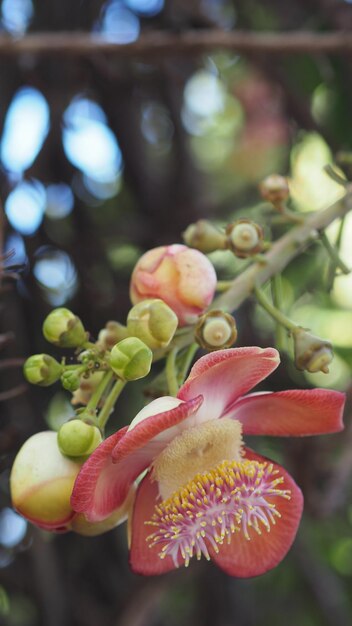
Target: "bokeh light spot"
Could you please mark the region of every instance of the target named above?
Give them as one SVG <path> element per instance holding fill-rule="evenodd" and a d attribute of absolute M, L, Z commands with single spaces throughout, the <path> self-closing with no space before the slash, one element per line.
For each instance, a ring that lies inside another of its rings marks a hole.
<path fill-rule="evenodd" d="M 138 17 L 118 0 L 112 0 L 106 4 L 103 10 L 101 22 L 99 28 L 100 32 L 102 32 L 107 40 L 118 43 L 125 44 L 133 42 L 138 38 L 140 31 L 140 23 Z"/>
<path fill-rule="evenodd" d="M 10 508 L 4 508 L 0 514 L 0 541 L 1 545 L 7 548 L 11 548 L 20 543 L 26 534 L 27 528 L 27 522 Z"/>
<path fill-rule="evenodd" d="M 6 169 L 15 173 L 22 174 L 33 162 L 37 156 L 47 135 L 49 128 L 49 119 L 50 115 L 48 103 L 40 91 L 31 87 L 24 87 L 17 91 L 12 101 L 6 114 L 0 154 L 2 162 Z"/>
<path fill-rule="evenodd" d="M 69 255 L 62 251 L 48 246 L 38 249 L 36 255 L 37 259 L 33 271 L 35 277 L 42 289 L 45 299 L 54 306 L 60 306 L 67 302 L 76 292 L 78 285 L 77 274 L 76 269 Z"/>
<path fill-rule="evenodd" d="M 46 190 L 47 197 L 46 214 L 49 217 L 53 219 L 60 219 L 69 215 L 73 208 L 74 204 L 74 196 L 70 186 L 64 183 L 50 184 Z"/>
<path fill-rule="evenodd" d="M 118 176 L 122 166 L 122 156 L 115 136 L 105 122 L 105 115 L 98 105 L 85 99 L 77 98 L 68 107 L 64 115 L 63 145 L 67 157 L 78 169 L 91 178 L 100 182 L 111 182 Z"/>
<path fill-rule="evenodd" d="M 18 184 L 11 192 L 8 196 L 5 202 L 5 212 L 10 223 L 13 228 L 23 235 L 32 235 L 39 227 L 42 221 L 46 204 L 46 196 L 44 187 L 37 181 L 23 181 Z"/>

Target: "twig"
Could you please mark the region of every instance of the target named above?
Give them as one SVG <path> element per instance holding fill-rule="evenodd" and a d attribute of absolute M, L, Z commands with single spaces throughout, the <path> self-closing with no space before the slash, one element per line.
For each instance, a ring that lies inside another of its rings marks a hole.
<path fill-rule="evenodd" d="M 282 272 L 285 267 L 308 246 L 311 241 L 318 239 L 320 231 L 336 219 L 341 218 L 352 209 L 352 186 L 348 185 L 346 194 L 339 200 L 324 210 L 314 212 L 300 225 L 293 227 L 283 236 L 275 242 L 267 253 L 262 255 L 260 262 L 254 263 L 233 280 L 232 285 L 226 292 L 218 296 L 213 302 L 211 308 L 220 309 L 231 312 L 239 308 L 242 304 L 251 294 L 255 287 L 259 287 L 276 274 Z M 179 348 L 189 345 L 193 340 L 194 329 L 192 329 L 177 337 L 174 342 Z M 163 354 L 158 354 L 159 358 Z"/>
<path fill-rule="evenodd" d="M 303 31 L 271 32 L 229 32 L 216 29 L 200 29 L 178 33 L 159 31 L 150 31 L 143 34 L 134 43 L 120 44 L 109 41 L 103 35 L 80 32 L 46 32 L 34 33 L 15 39 L 7 35 L 0 35 L 0 56 L 19 56 L 24 54 L 86 57 L 100 52 L 121 58 L 149 57 L 154 56 L 158 58 L 177 54 L 182 55 L 198 54 L 213 49 L 223 49 L 244 53 L 294 54 L 301 53 L 332 53 L 346 56 L 352 54 L 352 39 L 349 33 L 336 32 L 322 33 Z"/>

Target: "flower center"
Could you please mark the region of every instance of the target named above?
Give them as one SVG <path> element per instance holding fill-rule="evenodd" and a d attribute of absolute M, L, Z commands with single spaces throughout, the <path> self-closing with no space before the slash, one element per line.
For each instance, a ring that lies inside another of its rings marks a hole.
<path fill-rule="evenodd" d="M 241 425 L 238 421 L 227 418 L 223 418 L 203 423 L 188 429 L 174 438 L 171 442 L 153 462 L 153 479 L 158 481 L 160 494 L 163 501 L 190 481 L 196 474 L 205 472 L 210 468 L 215 467 L 225 459 L 239 461 L 242 456 L 242 446 Z"/>
<path fill-rule="evenodd" d="M 255 532 L 260 535 L 264 528 L 268 533 L 281 515 L 272 500 L 276 498 L 290 499 L 291 491 L 277 488 L 284 480 L 271 463 L 244 460 L 240 461 L 224 461 L 216 467 L 204 473 L 199 473 L 183 487 L 166 500 L 157 505 L 153 517 L 145 523 L 152 526 L 156 529 L 147 539 L 151 547 L 160 546 L 159 558 L 170 556 L 173 560 L 175 567 L 179 566 L 181 558 L 187 568 L 191 558 L 195 555 L 199 561 L 202 554 L 209 560 L 209 546 L 217 553 L 226 538 L 229 544 L 233 533 L 241 531 L 247 540 L 251 539 L 250 533 Z"/>

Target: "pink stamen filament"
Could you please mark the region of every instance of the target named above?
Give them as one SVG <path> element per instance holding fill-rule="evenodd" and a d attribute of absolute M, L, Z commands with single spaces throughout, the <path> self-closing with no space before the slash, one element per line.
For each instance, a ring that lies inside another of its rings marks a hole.
<path fill-rule="evenodd" d="M 228 544 L 234 532 L 242 532 L 247 540 L 250 540 L 250 530 L 260 535 L 263 529 L 270 533 L 271 527 L 281 515 L 271 500 L 275 498 L 291 499 L 291 491 L 277 488 L 284 480 L 271 463 L 244 460 L 242 461 L 224 461 L 217 467 L 205 473 L 196 475 L 190 482 L 169 498 L 156 506 L 154 516 L 145 523 L 152 526 L 156 529 L 147 539 L 150 547 L 160 546 L 159 557 L 163 559 L 168 556 L 172 558 L 175 566 L 179 567 L 181 558 L 187 568 L 193 555 L 199 560 L 203 554 L 209 561 L 209 546 L 217 553 L 227 537 Z"/>

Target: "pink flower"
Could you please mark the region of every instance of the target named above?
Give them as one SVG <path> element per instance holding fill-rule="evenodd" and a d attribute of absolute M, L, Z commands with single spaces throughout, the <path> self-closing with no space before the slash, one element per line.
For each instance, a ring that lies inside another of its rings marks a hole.
<path fill-rule="evenodd" d="M 228 574 L 239 577 L 248 577 L 263 573 L 277 565 L 283 558 L 294 540 L 302 512 L 303 500 L 301 492 L 291 477 L 282 467 L 255 453 L 242 444 L 242 435 L 302 436 L 341 431 L 344 393 L 321 389 L 245 394 L 278 367 L 279 356 L 276 350 L 251 347 L 219 351 L 205 356 L 197 361 L 176 398 L 162 397 L 147 405 L 130 424 L 105 440 L 83 466 L 76 480 L 71 501 L 74 510 L 85 514 L 89 521 L 100 521 L 124 502 L 134 481 L 147 469 L 138 487 L 131 520 L 130 564 L 134 572 L 148 575 L 161 574 L 188 562 L 192 556 L 211 558 Z"/>
<path fill-rule="evenodd" d="M 130 294 L 133 305 L 148 298 L 160 298 L 178 315 L 180 326 L 196 321 L 197 317 L 202 314 L 213 299 L 217 281 L 214 267 L 204 254 L 196 250 L 183 245 L 175 244 L 174 245 L 158 247 L 148 251 L 139 259 L 132 273 L 130 289 Z"/>

